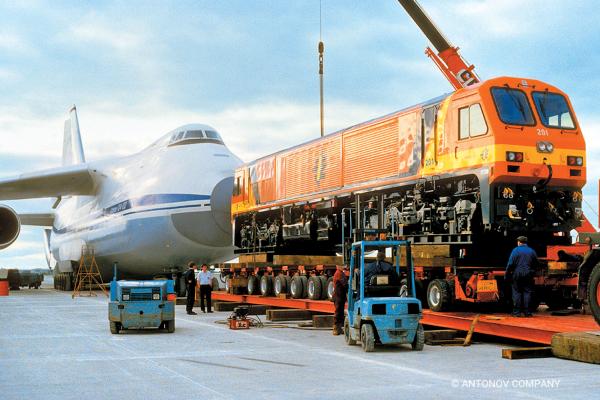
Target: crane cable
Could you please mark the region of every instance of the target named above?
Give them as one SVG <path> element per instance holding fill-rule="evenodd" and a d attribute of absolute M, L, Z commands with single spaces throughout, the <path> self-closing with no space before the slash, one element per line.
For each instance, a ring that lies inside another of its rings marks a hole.
<path fill-rule="evenodd" d="M 324 44 L 322 40 L 322 0 L 319 0 L 319 36 L 318 51 L 319 69 L 320 91 L 320 133 L 322 138 L 324 135 L 324 100 L 323 77 L 323 64 L 324 48 Z"/>

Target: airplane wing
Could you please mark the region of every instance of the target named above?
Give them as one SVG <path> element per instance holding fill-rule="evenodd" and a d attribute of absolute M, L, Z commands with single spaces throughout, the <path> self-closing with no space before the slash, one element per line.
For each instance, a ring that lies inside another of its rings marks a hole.
<path fill-rule="evenodd" d="M 68 196 L 73 195 L 94 195 L 96 187 L 92 173 L 89 169 L 87 164 L 76 164 L 30 173 L 23 174 L 19 176 L 11 178 L 0 179 L 0 200 L 10 200 L 38 198 Z"/>

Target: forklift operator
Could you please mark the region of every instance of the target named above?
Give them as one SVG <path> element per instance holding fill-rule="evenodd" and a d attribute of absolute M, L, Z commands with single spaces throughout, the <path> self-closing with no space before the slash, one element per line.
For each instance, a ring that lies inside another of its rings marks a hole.
<path fill-rule="evenodd" d="M 394 267 L 389 263 L 385 261 L 385 251 L 378 251 L 377 256 L 377 261 L 365 265 L 364 274 L 365 272 L 365 285 L 369 284 L 372 277 L 379 274 L 384 274 L 389 276 L 391 282 L 397 283 L 398 277 Z"/>

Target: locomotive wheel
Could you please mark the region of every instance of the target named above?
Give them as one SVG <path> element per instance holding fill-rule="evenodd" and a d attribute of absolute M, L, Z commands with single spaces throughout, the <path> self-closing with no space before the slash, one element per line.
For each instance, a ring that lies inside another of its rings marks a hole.
<path fill-rule="evenodd" d="M 258 278 L 254 275 L 252 275 L 248 277 L 247 290 L 249 295 L 254 295 L 259 293 L 259 286 L 260 286 Z"/>
<path fill-rule="evenodd" d="M 262 296 L 268 296 L 272 294 L 273 292 L 273 277 L 270 275 L 264 275 L 261 277 L 260 284 L 260 291 Z"/>
<path fill-rule="evenodd" d="M 595 320 L 600 325 L 600 264 L 597 264 L 593 269 L 590 275 L 587 288 L 588 292 L 588 303 Z"/>
<path fill-rule="evenodd" d="M 448 284 L 445 280 L 439 279 L 435 279 L 429 284 L 427 292 L 427 302 L 431 310 L 436 312 L 440 311 L 444 311 L 448 309 L 450 304 L 450 289 Z"/>
<path fill-rule="evenodd" d="M 308 294 L 308 298 L 312 300 L 320 300 L 322 291 L 321 279 L 317 276 L 311 276 L 308 280 L 308 285 L 307 290 Z"/>

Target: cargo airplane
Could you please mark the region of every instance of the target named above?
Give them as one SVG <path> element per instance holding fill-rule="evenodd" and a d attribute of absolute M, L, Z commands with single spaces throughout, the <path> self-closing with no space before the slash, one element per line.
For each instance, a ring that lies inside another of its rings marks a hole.
<path fill-rule="evenodd" d="M 73 105 L 65 122 L 62 163 L 60 167 L 0 180 L 0 200 L 43 198 L 55 198 L 51 213 L 38 214 L 19 214 L 7 205 L 0 205 L 0 249 L 6 248 L 17 239 L 21 225 L 44 226 L 46 256 L 48 263 L 62 279 L 70 277 L 78 264 L 84 247 L 94 250 L 96 259 L 104 279 L 111 277 L 112 263 L 118 261 L 120 275 L 134 277 L 149 277 L 182 270 L 189 259 L 212 264 L 233 258 L 230 209 L 234 170 L 242 161 L 227 148 L 218 132 L 208 125 L 194 124 L 182 126 L 168 133 L 145 149 L 130 156 L 95 162 L 85 162 L 76 109 Z"/>

